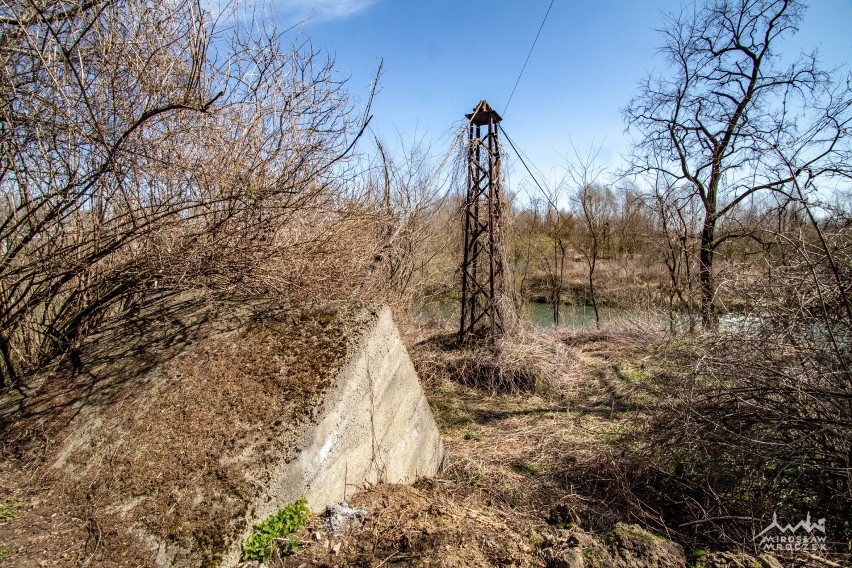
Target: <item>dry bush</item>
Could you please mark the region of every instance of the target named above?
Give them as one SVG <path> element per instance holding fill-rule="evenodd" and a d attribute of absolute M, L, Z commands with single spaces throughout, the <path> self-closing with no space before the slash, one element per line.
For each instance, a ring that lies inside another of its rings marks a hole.
<path fill-rule="evenodd" d="M 824 357 L 791 353 L 787 346 L 770 343 L 779 337 L 745 338 L 728 336 L 681 352 L 683 371 L 680 382 L 671 381 L 670 398 L 651 417 L 647 424 L 629 433 L 621 441 L 621 457 L 574 472 L 592 483 L 597 493 L 612 506 L 625 508 L 651 526 L 664 527 L 694 547 L 753 547 L 753 538 L 776 513 L 793 523 L 810 513 L 813 518 L 827 518 L 830 551 L 841 554 L 848 552 L 850 506 L 849 449 L 852 442 L 848 404 L 850 397 L 848 374 L 845 386 L 835 382 Z"/>
<path fill-rule="evenodd" d="M 620 439 L 618 452 L 586 464 L 573 464 L 571 473 L 611 507 L 619 507 L 658 530 L 667 530 L 691 546 L 755 547 L 754 536 L 767 525 L 774 511 L 794 525 L 797 519 L 825 517 L 830 551 L 848 562 L 852 492 L 849 449 L 852 445 L 852 376 L 850 370 L 852 343 L 849 309 L 852 249 L 849 216 L 839 211 L 827 211 L 821 221 L 775 237 L 786 248 L 785 261 L 763 279 L 745 278 L 739 296 L 750 299 L 742 315 L 728 321 L 726 332 L 670 339 L 656 358 L 664 363 L 654 380 L 666 386 L 659 403 L 646 420 Z"/>
<path fill-rule="evenodd" d="M 457 262 L 454 247 L 461 234 L 458 208 L 447 191 L 455 185 L 454 172 L 447 165 L 464 132 L 458 132 L 450 151 L 439 163 L 431 155 L 431 150 L 422 139 L 406 140 L 402 136 L 394 148 L 388 148 L 380 139 L 375 140 L 379 156 L 370 164 L 364 176 L 365 192 L 372 204 L 371 215 L 375 222 L 372 245 L 354 248 L 369 262 L 356 280 L 354 295 L 394 306 L 399 315 L 404 315 L 435 292 L 441 293 L 457 285 Z"/>
<path fill-rule="evenodd" d="M 567 370 L 576 366 L 577 362 L 572 352 L 553 334 L 517 324 L 513 331 L 502 336 L 495 341 L 471 341 L 459 345 L 457 333 L 447 333 L 431 337 L 413 347 L 413 359 L 421 377 L 435 385 L 447 380 L 492 393 L 517 394 L 527 394 L 547 392 L 554 387 L 554 382 Z"/>
<path fill-rule="evenodd" d="M 299 293 L 306 285 L 335 287 L 359 270 L 359 265 L 339 262 L 359 241 L 339 245 L 347 234 L 360 233 L 366 197 L 345 187 L 351 174 L 347 160 L 369 117 L 357 112 L 331 61 L 305 42 L 291 44 L 284 33 L 267 25 L 255 25 L 250 15 L 210 14 L 204 2 L 122 2 L 67 0 L 60 2 L 2 2 L 0 16 L 0 244 L 0 376 L 8 386 L 55 355 L 72 350 L 105 319 L 130 310 L 154 290 L 205 287 Z M 315 259 L 311 266 L 292 260 Z"/>

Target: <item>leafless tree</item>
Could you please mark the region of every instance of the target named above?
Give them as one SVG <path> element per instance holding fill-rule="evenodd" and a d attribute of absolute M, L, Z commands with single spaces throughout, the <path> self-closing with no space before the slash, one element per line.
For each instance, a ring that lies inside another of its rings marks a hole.
<path fill-rule="evenodd" d="M 355 294 L 362 294 L 362 289 L 369 284 L 373 297 L 380 297 L 384 301 L 411 301 L 414 297 L 428 294 L 430 272 L 433 262 L 447 247 L 447 220 L 441 218 L 441 213 L 447 204 L 449 185 L 447 176 L 441 176 L 441 168 L 447 164 L 437 164 L 423 138 L 407 139 L 401 136 L 394 150 L 389 149 L 379 139 L 375 139 L 378 156 L 365 179 L 371 193 L 375 194 L 371 207 L 379 218 L 379 233 L 378 248 L 372 251 L 370 267 L 363 275 L 356 286 Z M 381 278 L 377 277 L 380 267 L 383 273 Z"/>
<path fill-rule="evenodd" d="M 570 212 L 551 206 L 546 209 L 543 228 L 549 242 L 549 254 L 545 254 L 542 258 L 548 278 L 548 286 L 550 290 L 550 300 L 552 309 L 554 326 L 560 326 L 560 312 L 562 308 L 565 283 L 566 259 L 570 251 L 571 242 L 574 236 L 574 230 L 576 223 L 574 216 Z M 552 199 L 553 204 L 558 200 Z"/>
<path fill-rule="evenodd" d="M 595 286 L 595 272 L 607 241 L 615 203 L 613 194 L 609 187 L 590 184 L 579 187 L 574 195 L 575 205 L 579 210 L 578 217 L 582 220 L 578 225 L 578 234 L 577 242 L 578 248 L 586 262 L 589 288 L 590 299 L 595 314 L 596 324 L 600 326 L 600 316 Z"/>
<path fill-rule="evenodd" d="M 847 77 L 838 77 L 819 68 L 816 53 L 804 55 L 789 64 L 779 55 L 782 40 L 796 31 L 805 9 L 797 0 L 715 0 L 685 7 L 679 15 L 669 16 L 662 31 L 666 40 L 661 49 L 670 70 L 665 75 L 648 77 L 624 112 L 629 128 L 639 136 L 633 157 L 633 173 L 659 173 L 669 179 L 668 184 L 686 183 L 700 199 L 703 207 L 699 260 L 702 317 L 705 327 L 715 328 L 718 322 L 714 260 L 717 249 L 732 236 L 719 230 L 721 221 L 732 214 L 750 196 L 763 191 L 790 191 L 792 182 L 834 176 L 848 168 L 849 128 L 852 112 L 850 102 L 852 87 Z M 799 157 L 791 170 L 778 155 Z"/>
<path fill-rule="evenodd" d="M 615 196 L 617 211 L 611 232 L 615 245 L 615 250 L 608 251 L 608 256 L 620 255 L 622 260 L 626 263 L 631 261 L 637 254 L 644 252 L 644 244 L 650 236 L 650 218 L 640 189 L 631 183 L 623 183 L 616 187 Z"/>
<path fill-rule="evenodd" d="M 693 332 L 695 328 L 695 280 L 694 275 L 698 249 L 697 229 L 700 225 L 697 204 L 693 194 L 676 186 L 658 185 L 650 202 L 658 223 L 656 234 L 654 239 L 668 276 L 667 295 L 670 325 L 670 331 L 675 332 L 678 312 L 685 314 L 688 332 Z"/>
<path fill-rule="evenodd" d="M 595 315 L 596 324 L 600 326 L 600 316 L 594 278 L 598 263 L 610 238 L 611 226 L 615 210 L 615 200 L 612 190 L 601 182 L 607 169 L 598 161 L 600 147 L 592 148 L 584 155 L 574 146 L 573 159 L 566 159 L 566 174 L 563 183 L 571 187 L 571 201 L 577 216 L 580 221 L 577 225 L 576 247 L 586 261 L 590 299 Z"/>

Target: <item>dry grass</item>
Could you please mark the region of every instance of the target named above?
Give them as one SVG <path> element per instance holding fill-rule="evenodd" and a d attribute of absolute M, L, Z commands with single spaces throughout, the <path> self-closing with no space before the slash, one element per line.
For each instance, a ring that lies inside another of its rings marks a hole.
<path fill-rule="evenodd" d="M 595 290 L 599 306 L 634 308 L 644 307 L 650 304 L 663 305 L 665 298 L 663 289 L 668 277 L 663 266 L 651 262 L 641 254 L 613 259 L 599 259 L 595 272 Z M 588 266 L 581 256 L 577 255 L 565 262 L 565 273 L 563 277 L 563 301 L 579 305 L 587 304 L 591 301 L 588 280 Z M 546 302 L 550 301 L 550 276 L 539 264 L 532 263 L 525 277 L 516 276 L 516 281 L 524 281 L 524 289 L 519 291 L 525 297 L 534 301 Z"/>
<path fill-rule="evenodd" d="M 529 506 L 542 518 L 552 517 L 555 504 L 569 506 L 574 523 L 604 531 L 618 520 L 636 520 L 624 511 L 614 512 L 595 504 L 600 497 L 587 488 L 585 476 L 592 470 L 603 476 L 616 475 L 618 469 L 613 466 L 619 450 L 616 443 L 652 408 L 656 388 L 648 378 L 651 374 L 642 368 L 648 356 L 647 335 L 639 336 L 633 330 L 576 332 L 533 332 L 521 338 L 532 343 L 533 349 L 519 340 L 510 353 L 523 365 L 542 365 L 548 374 L 545 389 L 519 396 L 481 389 L 448 374 L 429 394 L 434 410 L 447 435 L 447 446 L 456 449 L 458 461 L 449 463 L 461 477 L 488 479 L 492 499 L 511 507 Z M 470 431 L 483 438 L 483 443 L 471 444 Z"/>
<path fill-rule="evenodd" d="M 533 544 L 541 539 L 535 531 L 535 519 L 486 507 L 467 491 L 466 487 L 448 479 L 420 480 L 413 486 L 383 485 L 358 493 L 351 501 L 352 505 L 366 508 L 370 514 L 363 528 L 356 528 L 343 535 L 330 536 L 323 530 L 325 522 L 321 517 L 314 518 L 310 525 L 295 535 L 303 542 L 297 555 L 273 560 L 270 565 L 293 567 L 304 565 L 335 566 L 435 566 L 465 568 L 475 566 L 527 566 L 533 559 Z"/>
<path fill-rule="evenodd" d="M 578 362 L 571 350 L 549 333 L 518 325 L 516 331 L 492 344 L 484 342 L 473 342 L 459 346 L 456 334 L 447 330 L 418 342 L 412 349 L 413 358 L 419 374 L 427 384 L 439 384 L 449 381 L 492 393 L 519 394 L 542 393 L 551 390 L 568 375 L 577 370 Z"/>

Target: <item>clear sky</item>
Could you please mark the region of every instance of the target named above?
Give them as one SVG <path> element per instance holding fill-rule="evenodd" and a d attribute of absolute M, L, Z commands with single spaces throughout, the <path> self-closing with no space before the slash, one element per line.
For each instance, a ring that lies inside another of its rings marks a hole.
<path fill-rule="evenodd" d="M 355 96 L 365 96 L 379 60 L 384 60 L 384 71 L 374 109 L 373 130 L 391 146 L 398 137 L 424 137 L 438 156 L 449 150 L 449 134 L 480 99 L 487 99 L 503 116 L 503 127 L 551 183 L 561 177 L 560 165 L 573 145 L 582 150 L 601 145 L 600 159 L 617 165 L 628 144 L 620 111 L 629 101 L 638 81 L 663 65 L 656 52 L 661 40 L 662 13 L 680 10 L 682 0 L 555 0 L 532 56 L 506 113 L 502 112 L 551 0 L 273 0 L 279 24 L 292 24 L 312 13 L 302 32 L 316 45 L 335 54 L 338 71 L 351 78 L 349 85 Z M 784 48 L 792 54 L 816 46 L 826 67 L 852 64 L 852 0 L 812 0 L 800 31 Z M 527 184 L 525 172 L 515 163 L 509 180 L 520 188 Z"/>

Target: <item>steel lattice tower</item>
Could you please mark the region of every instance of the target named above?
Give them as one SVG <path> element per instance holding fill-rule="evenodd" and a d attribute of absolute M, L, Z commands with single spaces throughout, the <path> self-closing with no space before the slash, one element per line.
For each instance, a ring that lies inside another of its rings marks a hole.
<path fill-rule="evenodd" d="M 460 337 L 462 341 L 473 335 L 486 335 L 492 338 L 503 333 L 504 323 L 500 302 L 503 294 L 504 272 L 502 253 L 502 200 L 500 182 L 500 154 L 498 144 L 498 128 L 501 118 L 483 99 L 471 114 L 465 115 L 469 120 L 467 174 L 467 191 L 464 207 L 464 226 L 465 244 L 462 267 L 462 295 Z"/>

